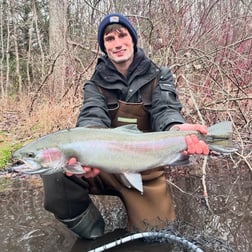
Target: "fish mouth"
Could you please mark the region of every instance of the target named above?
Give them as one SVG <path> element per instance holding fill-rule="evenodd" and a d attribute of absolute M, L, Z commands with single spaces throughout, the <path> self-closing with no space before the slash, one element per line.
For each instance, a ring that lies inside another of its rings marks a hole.
<path fill-rule="evenodd" d="M 43 167 L 36 162 L 35 162 L 32 160 L 22 159 L 18 159 L 13 161 L 12 171 L 18 173 L 31 175 L 36 174 L 42 174 L 49 170 L 48 169 L 44 167 Z"/>

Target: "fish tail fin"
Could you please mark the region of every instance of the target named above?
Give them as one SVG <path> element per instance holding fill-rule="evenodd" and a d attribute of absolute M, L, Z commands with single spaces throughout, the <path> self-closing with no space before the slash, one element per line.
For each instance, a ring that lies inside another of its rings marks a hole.
<path fill-rule="evenodd" d="M 208 133 L 206 136 L 206 141 L 210 150 L 213 150 L 218 152 L 231 153 L 237 151 L 237 148 L 233 145 L 232 138 L 233 131 L 232 126 L 232 122 L 230 121 L 222 121 L 224 122 L 217 123 L 213 125 L 208 128 Z"/>

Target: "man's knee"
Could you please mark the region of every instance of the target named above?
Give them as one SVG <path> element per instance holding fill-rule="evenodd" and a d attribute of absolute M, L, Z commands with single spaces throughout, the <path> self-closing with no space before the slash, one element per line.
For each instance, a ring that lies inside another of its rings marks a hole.
<path fill-rule="evenodd" d="M 45 209 L 53 213 L 59 218 L 65 219 L 66 218 L 73 218 L 81 213 L 86 210 L 89 204 L 90 200 L 88 193 L 88 183 L 82 179 L 75 176 L 69 177 L 64 174 L 65 173 L 60 172 L 55 174 L 42 176 L 44 187 L 44 205 Z"/>

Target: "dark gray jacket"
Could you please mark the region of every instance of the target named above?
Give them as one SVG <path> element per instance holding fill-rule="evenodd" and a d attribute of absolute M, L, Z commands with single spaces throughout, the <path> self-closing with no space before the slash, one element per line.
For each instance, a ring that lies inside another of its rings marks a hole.
<path fill-rule="evenodd" d="M 127 78 L 117 71 L 106 55 L 99 58 L 95 71 L 91 79 L 84 84 L 84 91 L 83 104 L 80 111 L 76 126 L 91 127 L 111 127 L 111 122 L 109 108 L 114 105 L 109 103 L 109 99 L 104 94 L 101 89 L 112 95 L 117 100 L 121 100 L 126 102 L 135 103 L 143 102 L 150 113 L 151 119 L 151 128 L 155 131 L 162 131 L 168 128 L 175 123 L 184 123 L 184 119 L 180 113 L 182 106 L 177 96 L 173 79 L 171 72 L 168 68 L 158 68 L 150 59 L 146 57 L 142 49 L 139 48 L 135 54 L 133 62 L 129 68 Z M 152 83 L 155 78 L 157 81 L 155 87 L 145 89 Z M 149 99 L 142 99 L 148 95 L 142 93 L 149 89 Z"/>

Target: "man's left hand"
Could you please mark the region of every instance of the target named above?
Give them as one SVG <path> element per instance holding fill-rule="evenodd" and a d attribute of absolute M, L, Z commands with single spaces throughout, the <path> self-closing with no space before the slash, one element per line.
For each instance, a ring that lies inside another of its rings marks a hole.
<path fill-rule="evenodd" d="M 205 125 L 197 124 L 192 124 L 186 123 L 184 124 L 178 124 L 174 125 L 169 129 L 172 130 L 189 131 L 197 131 L 204 135 L 207 134 L 207 127 Z"/>
<path fill-rule="evenodd" d="M 197 139 L 199 138 L 195 135 L 189 135 L 185 137 L 187 146 L 187 150 L 183 151 L 185 155 L 198 154 L 208 155 L 209 151 L 209 149 L 207 145 L 204 141 Z M 173 127 L 169 130 L 191 131 L 197 131 L 204 135 L 207 134 L 207 127 L 203 125 L 197 124 L 190 124 L 184 123 L 186 124 L 180 124 L 172 126 Z"/>

